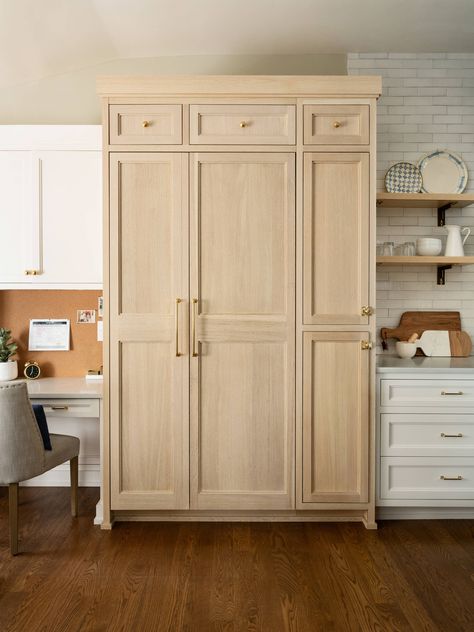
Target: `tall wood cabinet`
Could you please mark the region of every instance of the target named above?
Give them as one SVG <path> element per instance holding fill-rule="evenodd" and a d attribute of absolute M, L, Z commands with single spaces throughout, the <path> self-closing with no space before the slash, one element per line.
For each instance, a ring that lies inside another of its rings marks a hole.
<path fill-rule="evenodd" d="M 374 242 L 375 105 L 381 82 L 375 77 L 208 77 L 114 77 L 98 79 L 104 114 L 105 224 L 105 322 L 104 527 L 110 527 L 114 518 L 201 519 L 229 518 L 362 520 L 374 527 L 373 367 L 371 345 L 374 334 Z"/>

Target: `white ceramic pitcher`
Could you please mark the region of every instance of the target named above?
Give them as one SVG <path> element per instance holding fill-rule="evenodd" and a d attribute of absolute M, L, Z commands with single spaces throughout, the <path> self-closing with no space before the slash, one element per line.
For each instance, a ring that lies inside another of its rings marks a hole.
<path fill-rule="evenodd" d="M 464 245 L 471 232 L 470 227 L 461 227 L 458 225 L 445 225 L 444 227 L 448 233 L 447 241 L 445 251 L 445 256 L 459 257 L 464 256 Z"/>

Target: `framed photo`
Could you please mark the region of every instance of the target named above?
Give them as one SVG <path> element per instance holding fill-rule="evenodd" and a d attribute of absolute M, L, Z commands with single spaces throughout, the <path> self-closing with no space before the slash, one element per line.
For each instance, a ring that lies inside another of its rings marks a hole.
<path fill-rule="evenodd" d="M 77 310 L 77 323 L 80 324 L 94 324 L 96 321 L 96 310 L 89 310 L 85 309 L 87 310 Z"/>
<path fill-rule="evenodd" d="M 98 316 L 99 318 L 103 318 L 103 296 L 99 296 L 101 297 L 98 297 Z"/>

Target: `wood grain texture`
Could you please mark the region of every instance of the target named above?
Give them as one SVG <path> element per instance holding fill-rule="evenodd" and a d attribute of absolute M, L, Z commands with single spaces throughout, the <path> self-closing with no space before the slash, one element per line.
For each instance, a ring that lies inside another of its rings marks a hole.
<path fill-rule="evenodd" d="M 474 526 L 472 521 L 396 521 L 380 523 L 378 532 L 370 532 L 355 524 L 120 523 L 113 532 L 103 532 L 91 525 L 98 490 L 79 489 L 79 518 L 73 519 L 68 515 L 69 489 L 33 488 L 21 489 L 21 554 L 13 559 L 9 553 L 7 521 L 7 490 L 0 487 L 0 629 L 4 632 L 126 632 L 138 630 L 142 632 L 331 632 L 471 632 L 474 615 L 473 585 L 474 563 Z"/>
<path fill-rule="evenodd" d="M 295 216 L 294 154 L 228 153 L 200 153 L 191 155 L 190 261 L 191 297 L 200 299 L 197 306 L 196 333 L 199 356 L 191 359 L 191 507 L 203 509 L 291 509 L 294 505 L 293 481 L 294 401 L 294 254 Z"/>
<path fill-rule="evenodd" d="M 369 145 L 369 105 L 355 105 L 339 104 L 337 105 L 304 105 L 304 140 L 305 144 Z"/>
<path fill-rule="evenodd" d="M 97 324 L 76 324 L 78 309 L 96 309 L 96 321 L 98 317 L 98 297 L 102 295 L 102 291 L 90 290 L 1 290 L 0 295 L 0 322 L 2 326 L 12 330 L 12 336 L 19 345 L 17 359 L 21 377 L 25 361 L 37 361 L 42 369 L 41 377 L 84 377 L 89 369 L 98 369 L 102 364 L 102 343 L 97 341 Z M 71 322 L 71 330 L 70 351 L 66 352 L 44 351 L 28 352 L 29 322 L 30 318 L 68 318 Z"/>
<path fill-rule="evenodd" d="M 361 314 L 362 307 L 368 305 L 369 291 L 369 153 L 306 153 L 304 157 L 304 208 L 303 279 L 304 323 L 308 325 L 339 324 L 368 325 L 368 317 Z"/>

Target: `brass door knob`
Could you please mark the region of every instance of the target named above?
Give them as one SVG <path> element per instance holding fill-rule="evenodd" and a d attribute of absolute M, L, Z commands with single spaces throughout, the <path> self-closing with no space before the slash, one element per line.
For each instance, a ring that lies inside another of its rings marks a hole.
<path fill-rule="evenodd" d="M 339 121 L 334 121 L 333 123 L 333 127 L 336 128 L 337 128 L 341 127 L 342 123 Z"/>
<path fill-rule="evenodd" d="M 145 128 L 149 126 L 150 124 L 150 122 L 146 120 L 142 122 L 142 126 Z"/>
<path fill-rule="evenodd" d="M 369 316 L 373 315 L 373 308 L 370 306 L 363 306 L 361 309 L 361 315 L 364 316 Z"/>
<path fill-rule="evenodd" d="M 363 340 L 362 342 L 361 340 L 361 349 L 364 350 L 371 350 L 372 348 L 372 344 L 371 342 L 367 340 Z"/>

